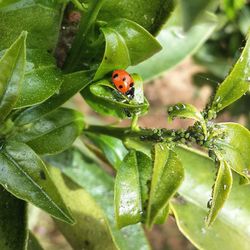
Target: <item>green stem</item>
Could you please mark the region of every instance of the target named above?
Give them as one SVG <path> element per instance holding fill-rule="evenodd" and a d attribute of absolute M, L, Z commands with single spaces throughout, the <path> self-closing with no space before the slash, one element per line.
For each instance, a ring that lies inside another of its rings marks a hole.
<path fill-rule="evenodd" d="M 79 30 L 75 38 L 70 51 L 69 52 L 68 58 L 66 60 L 64 67 L 64 71 L 66 72 L 70 72 L 74 71 L 74 70 L 79 63 L 81 59 L 81 52 L 84 48 L 87 42 L 88 34 L 95 22 L 99 12 L 102 6 L 106 0 L 92 0 L 89 5 L 89 9 L 88 10 L 83 16 L 80 22 L 79 26 Z"/>
<path fill-rule="evenodd" d="M 115 127 L 107 126 L 109 127 L 103 126 L 101 126 L 89 125 L 83 132 L 99 133 L 115 137 L 119 139 L 124 139 L 127 137 L 132 137 L 137 138 L 143 140 L 155 141 L 156 142 L 161 141 L 165 141 L 169 139 L 173 138 L 173 130 L 161 129 L 147 129 L 141 128 L 137 130 L 133 130 L 129 127 L 122 127 L 124 128 Z"/>
<path fill-rule="evenodd" d="M 134 115 L 132 121 L 131 126 L 131 130 L 134 131 L 140 131 L 140 129 L 137 123 L 138 123 L 138 115 Z"/>
<path fill-rule="evenodd" d="M 87 10 L 83 7 L 85 6 L 82 4 L 77 0 L 71 0 L 72 2 L 76 7 L 77 8 L 81 11 L 85 12 Z"/>

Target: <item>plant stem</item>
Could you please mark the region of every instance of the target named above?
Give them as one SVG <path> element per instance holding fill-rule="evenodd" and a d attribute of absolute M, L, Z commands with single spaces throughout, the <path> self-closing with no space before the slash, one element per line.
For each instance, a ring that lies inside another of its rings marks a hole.
<path fill-rule="evenodd" d="M 131 126 L 131 130 L 134 131 L 139 131 L 140 129 L 137 123 L 138 123 L 138 115 L 134 115 L 132 121 Z"/>
<path fill-rule="evenodd" d="M 70 72 L 74 71 L 74 70 L 79 63 L 81 59 L 81 53 L 83 50 L 87 42 L 88 34 L 91 28 L 94 24 L 98 15 L 99 12 L 102 6 L 106 0 L 92 0 L 89 5 L 88 11 L 85 13 L 81 19 L 79 26 L 79 30 L 75 38 L 70 51 L 69 52 L 68 58 L 66 60 L 64 67 L 64 71 L 66 72 Z"/>
<path fill-rule="evenodd" d="M 86 132 L 99 133 L 115 137 L 120 139 L 124 139 L 127 137 L 132 137 L 141 139 L 142 141 L 145 140 L 153 141 L 157 142 L 162 141 L 173 138 L 173 134 L 174 132 L 173 130 L 161 129 L 147 129 L 141 128 L 137 130 L 133 130 L 129 127 L 125 127 L 121 128 L 108 126 L 108 127 L 104 126 L 100 126 L 90 125 L 83 131 Z"/>
<path fill-rule="evenodd" d="M 84 12 L 85 10 L 84 5 L 83 7 L 83 3 L 82 5 L 78 0 L 71 0 L 72 2 L 76 7 L 77 8 L 81 11 Z"/>

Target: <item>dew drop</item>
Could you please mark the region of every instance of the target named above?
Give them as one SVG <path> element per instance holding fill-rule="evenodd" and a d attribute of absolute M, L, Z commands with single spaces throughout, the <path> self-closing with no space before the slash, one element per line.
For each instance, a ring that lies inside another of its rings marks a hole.
<path fill-rule="evenodd" d="M 223 189 L 226 190 L 227 189 L 227 185 L 223 185 Z"/>
<path fill-rule="evenodd" d="M 202 228 L 201 231 L 202 234 L 206 234 L 206 229 L 204 228 Z"/>

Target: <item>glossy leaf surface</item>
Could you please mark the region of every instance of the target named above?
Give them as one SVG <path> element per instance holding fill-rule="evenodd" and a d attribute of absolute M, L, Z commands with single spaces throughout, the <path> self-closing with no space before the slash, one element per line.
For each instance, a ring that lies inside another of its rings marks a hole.
<path fill-rule="evenodd" d="M 25 44 L 27 33 L 23 32 L 15 42 L 5 53 L 0 60 L 0 118 L 0 122 L 3 122 L 8 115 L 14 107 L 17 101 L 24 75 L 26 52 L 26 46 Z"/>
<path fill-rule="evenodd" d="M 231 190 L 233 181 L 232 176 L 231 170 L 226 161 L 222 160 L 221 160 L 216 178 L 214 187 L 213 188 L 211 206 L 206 222 L 209 227 L 215 220 L 219 212 L 228 198 L 229 195 Z"/>
<path fill-rule="evenodd" d="M 174 8 L 174 0 L 149 0 L 146 5 L 144 0 L 122 0 L 118 5 L 116 0 L 112 0 L 110 1 L 106 1 L 101 10 L 98 17 L 101 20 L 108 21 L 113 20 L 117 18 L 125 18 L 133 21 L 139 24 L 150 32 L 155 34 L 159 29 L 166 21 L 170 15 Z"/>
<path fill-rule="evenodd" d="M 89 133 L 85 133 L 85 134 L 91 141 L 91 142 L 95 144 L 97 148 L 101 150 L 106 158 L 113 167 L 117 169 L 128 152 L 126 148 L 124 146 L 121 140 L 117 139 L 117 138 L 100 134 Z"/>
<path fill-rule="evenodd" d="M 18 199 L 12 195 L 1 186 L 0 187 L 0 197 L 1 195 L 0 204 L 0 249 L 7 250 L 11 250 L 15 249 L 20 250 L 25 249 L 27 243 L 28 233 L 27 226 L 26 203 L 23 201 Z"/>
<path fill-rule="evenodd" d="M 27 124 L 36 120 L 48 113 L 51 112 L 62 105 L 63 104 L 82 89 L 84 88 L 90 83 L 92 74 L 90 72 L 81 71 L 63 76 L 63 81 L 58 94 L 57 93 L 41 104 L 33 107 L 31 107 L 25 110 L 16 118 L 15 123 L 16 125 L 21 126 Z"/>
<path fill-rule="evenodd" d="M 53 216 L 68 223 L 72 223 L 73 219 L 70 214 L 59 193 L 51 180 L 46 168 L 44 164 L 31 148 L 22 143 L 13 141 L 7 141 L 0 151 L 0 169 L 1 167 L 0 183 L 10 192 L 17 197 L 21 199 L 29 202 L 44 210 Z"/>
<path fill-rule="evenodd" d="M 153 159 L 153 171 L 148 205 L 147 212 L 147 226 L 151 227 L 160 211 L 165 208 L 168 203 L 170 199 L 175 193 L 183 180 L 184 176 L 184 170 L 180 161 L 175 153 L 171 150 L 170 150 L 166 144 L 156 144 L 153 149 L 152 157 Z"/>
<path fill-rule="evenodd" d="M 20 95 L 16 104 L 15 108 L 25 107 L 40 103 L 44 101 L 54 94 L 58 91 L 62 82 L 61 72 L 57 69 L 55 59 L 48 53 L 41 50 L 27 50 L 27 60 L 24 78 L 21 90 L 20 91 Z"/>
<path fill-rule="evenodd" d="M 182 196 L 171 201 L 171 207 L 177 220 L 178 226 L 183 234 L 198 248 L 208 250 L 212 249 L 217 250 L 226 248 L 230 250 L 237 249 L 247 250 L 249 248 L 248 239 L 250 235 L 249 233 L 250 207 L 249 197 L 250 187 L 247 185 L 239 185 L 239 180 L 238 176 L 234 175 L 234 183 L 228 200 L 211 227 L 206 228 L 204 220 L 208 212 L 207 203 L 211 196 L 211 188 L 214 182 L 214 177 L 215 173 L 210 170 L 215 168 L 212 160 L 197 151 L 184 148 L 178 148 L 177 151 L 179 157 L 185 169 L 185 179 L 178 192 Z"/>
<path fill-rule="evenodd" d="M 83 115 L 79 112 L 69 109 L 64 108 L 60 108 L 48 114 L 37 120 L 33 123 L 18 129 L 20 132 L 15 135 L 13 139 L 26 143 L 36 152 L 39 154 L 53 154 L 61 152 L 71 146 L 75 140 L 81 133 L 84 126 L 84 122 Z"/>
<path fill-rule="evenodd" d="M 149 190 L 148 183 L 150 182 L 152 169 L 152 162 L 150 158 L 142 153 L 131 150 L 126 156 L 118 169 L 115 182 L 115 213 L 117 226 L 120 228 L 131 224 L 135 224 L 142 221 L 145 221 L 146 203 L 149 198 Z"/>
<path fill-rule="evenodd" d="M 103 78 L 106 74 L 111 72 L 116 69 L 125 69 L 131 65 L 135 65 L 145 60 L 161 50 L 161 46 L 154 37 L 139 25 L 129 20 L 125 19 L 118 19 L 109 23 L 101 29 L 105 37 L 106 44 L 103 59 L 97 71 L 95 76 L 95 80 Z"/>
<path fill-rule="evenodd" d="M 216 92 L 212 105 L 212 109 L 213 108 L 217 111 L 219 111 L 223 109 L 240 98 L 245 93 L 249 90 L 249 84 L 250 66 L 249 68 L 250 62 L 250 38 L 248 38 L 244 49 L 240 57 L 234 66 L 232 70 L 220 86 Z"/>
<path fill-rule="evenodd" d="M 143 95 L 142 83 L 142 79 L 137 75 L 133 74 L 132 76 L 134 80 L 135 86 L 134 84 L 135 90 L 138 96 L 134 99 L 130 100 L 124 95 L 120 94 L 112 83 L 110 81 L 112 80 L 102 80 L 98 82 L 91 85 L 87 88 L 82 91 L 82 94 L 87 103 L 97 112 L 104 115 L 110 115 L 121 118 L 125 118 L 130 117 L 134 114 L 142 115 L 147 112 L 149 104 L 146 99 L 138 98 Z"/>
<path fill-rule="evenodd" d="M 129 249 L 149 249 L 149 247 L 143 231 L 140 225 L 134 225 L 126 227 L 120 230 L 118 230 L 114 220 L 114 194 L 113 190 L 114 184 L 113 178 L 108 175 L 90 158 L 78 150 L 73 148 L 74 149 L 66 151 L 58 156 L 50 156 L 49 159 L 51 164 L 58 167 L 74 182 L 81 186 L 88 193 L 92 196 L 96 203 L 104 211 L 106 219 L 107 219 L 110 232 L 117 248 L 126 250 Z M 82 240 L 82 235 L 78 239 L 78 240 Z M 86 223 L 85 226 L 89 226 Z M 83 208 L 87 206 L 81 207 Z"/>
<path fill-rule="evenodd" d="M 0 9 L 0 32 L 1 36 L 0 51 L 9 47 L 19 34 L 24 30 L 28 31 L 29 35 L 27 41 L 27 48 L 50 50 L 54 49 L 58 39 L 59 30 L 59 26 L 61 21 L 61 15 L 63 8 L 62 4 L 57 1 L 31 0 L 30 1 L 24 0 L 19 0 L 12 4 L 4 7 Z"/>
<path fill-rule="evenodd" d="M 172 106 L 168 109 L 169 119 L 171 122 L 175 117 L 184 118 L 193 119 L 200 122 L 203 128 L 204 134 L 208 133 L 207 132 L 206 125 L 204 118 L 200 112 L 194 106 L 190 104 L 184 104 L 180 103 L 173 106 Z"/>
<path fill-rule="evenodd" d="M 147 60 L 135 66 L 128 68 L 129 72 L 135 72 L 141 75 L 144 80 L 150 80 L 162 74 L 166 71 L 171 69 L 187 57 L 194 54 L 203 43 L 207 40 L 214 30 L 217 24 L 216 20 L 214 18 L 206 19 L 195 25 L 191 29 L 185 33 L 183 31 L 179 15 L 177 11 L 175 11 L 165 27 L 161 31 L 156 38 L 163 48 L 161 51 Z"/>
<path fill-rule="evenodd" d="M 224 139 L 217 139 L 216 142 L 219 152 L 221 156 L 228 164 L 233 170 L 245 177 L 249 178 L 248 172 L 250 169 L 250 131 L 239 124 L 233 123 L 220 123 L 218 129 L 225 133 Z"/>

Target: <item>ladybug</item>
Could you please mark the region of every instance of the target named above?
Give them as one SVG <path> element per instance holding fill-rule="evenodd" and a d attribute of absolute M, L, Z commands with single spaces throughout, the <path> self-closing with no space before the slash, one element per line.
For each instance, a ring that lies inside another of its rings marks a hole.
<path fill-rule="evenodd" d="M 129 97 L 134 98 L 134 90 L 135 92 L 134 85 L 134 81 L 130 74 L 124 70 L 115 70 L 112 75 L 112 81 L 115 86 L 119 92 Z"/>

